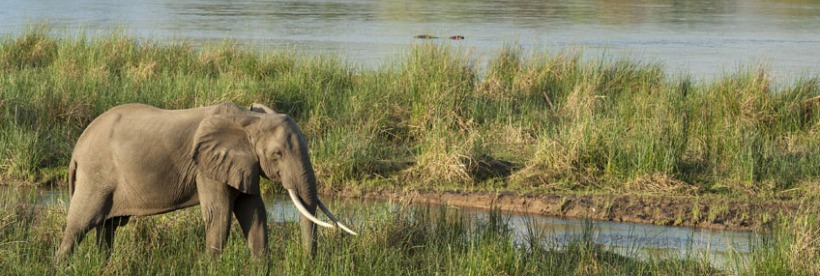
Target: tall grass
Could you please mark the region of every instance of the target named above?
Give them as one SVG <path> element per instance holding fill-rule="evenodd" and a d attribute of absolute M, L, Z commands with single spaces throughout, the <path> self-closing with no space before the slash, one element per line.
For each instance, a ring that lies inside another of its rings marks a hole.
<path fill-rule="evenodd" d="M 753 249 L 754 254 L 750 255 L 747 271 L 751 274 L 764 275 L 820 275 L 820 221 L 816 213 L 806 212 L 806 214 L 790 218 L 780 218 L 759 241 Z"/>
<path fill-rule="evenodd" d="M 244 105 L 259 101 L 295 118 L 310 140 L 315 166 L 325 189 L 334 189 L 344 183 L 374 183 L 382 187 L 399 186 L 470 189 L 508 189 L 526 191 L 588 190 L 619 191 L 653 190 L 713 192 L 784 198 L 818 191 L 812 188 L 820 176 L 820 123 L 820 84 L 817 76 L 794 77 L 795 81 L 776 83 L 764 68 L 742 68 L 704 82 L 685 76 L 668 76 L 659 65 L 641 63 L 626 59 L 583 58 L 580 52 L 528 53 L 512 46 L 500 50 L 485 69 L 478 69 L 468 52 L 438 44 L 419 44 L 377 69 L 360 68 L 333 57 L 311 57 L 290 51 L 250 51 L 230 42 L 196 48 L 184 42 L 160 42 L 138 40 L 116 34 L 105 37 L 63 37 L 50 35 L 47 28 L 32 28 L 29 32 L 0 41 L 0 182 L 37 183 L 50 182 L 63 174 L 74 142 L 93 117 L 118 104 L 140 102 L 167 108 L 187 108 L 228 101 Z"/>

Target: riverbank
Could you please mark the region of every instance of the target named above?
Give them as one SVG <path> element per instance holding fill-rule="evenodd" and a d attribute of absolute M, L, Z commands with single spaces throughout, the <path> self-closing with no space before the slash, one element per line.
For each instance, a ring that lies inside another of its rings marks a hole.
<path fill-rule="evenodd" d="M 472 208 L 486 210 L 496 210 L 534 215 L 579 219 L 590 219 L 607 221 L 639 223 L 669 226 L 679 226 L 738 231 L 763 231 L 779 219 L 785 219 L 802 215 L 820 214 L 820 205 L 813 202 L 801 201 L 733 199 L 719 196 L 679 196 L 636 194 L 522 194 L 512 192 L 448 191 L 418 190 L 406 191 L 380 190 L 376 191 L 346 190 L 329 192 L 324 194 L 354 199 L 367 199 L 388 200 L 406 204 L 413 203 L 443 205 L 459 208 Z"/>

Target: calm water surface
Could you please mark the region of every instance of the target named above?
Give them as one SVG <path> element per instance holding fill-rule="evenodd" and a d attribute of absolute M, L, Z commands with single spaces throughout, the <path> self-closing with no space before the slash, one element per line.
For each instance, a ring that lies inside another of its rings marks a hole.
<path fill-rule="evenodd" d="M 427 34 L 442 37 L 461 34 L 466 39 L 458 41 L 440 39 L 435 41 L 467 50 L 480 64 L 504 46 L 517 45 L 527 52 L 584 49 L 587 56 L 629 57 L 663 64 L 670 74 L 687 74 L 708 78 L 746 66 L 767 65 L 776 78 L 788 79 L 801 74 L 820 75 L 820 1 L 791 1 L 761 0 L 719 1 L 693 0 L 689 1 L 659 0 L 632 1 L 614 0 L 479 1 L 315 0 L 311 1 L 197 0 L 151 0 L 135 1 L 113 0 L 0 0 L 0 29 L 5 33 L 21 33 L 29 24 L 46 21 L 57 30 L 73 33 L 83 30 L 90 34 L 104 34 L 119 28 L 128 34 L 151 39 L 184 39 L 198 43 L 235 39 L 239 43 L 265 49 L 297 49 L 309 54 L 340 55 L 352 63 L 368 67 L 377 67 L 405 52 L 412 43 L 420 41 L 414 35 Z"/>

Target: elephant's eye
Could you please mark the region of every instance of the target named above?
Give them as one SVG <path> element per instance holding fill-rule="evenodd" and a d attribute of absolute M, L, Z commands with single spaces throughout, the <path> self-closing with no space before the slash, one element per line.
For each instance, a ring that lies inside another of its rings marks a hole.
<path fill-rule="evenodd" d="M 271 153 L 271 158 L 274 159 L 280 159 L 282 156 L 282 151 L 280 150 L 276 150 L 272 152 Z"/>

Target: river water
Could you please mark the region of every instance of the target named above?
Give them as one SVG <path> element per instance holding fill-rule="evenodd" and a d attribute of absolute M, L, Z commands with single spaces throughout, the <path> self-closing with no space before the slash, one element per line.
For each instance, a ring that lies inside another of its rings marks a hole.
<path fill-rule="evenodd" d="M 435 43 L 450 44 L 469 53 L 481 64 L 503 47 L 516 45 L 528 53 L 544 51 L 554 52 L 569 49 L 583 49 L 586 56 L 627 57 L 663 65 L 671 75 L 684 74 L 707 79 L 737 70 L 741 66 L 767 65 L 775 79 L 793 79 L 797 76 L 820 74 L 820 1 L 778 0 L 692 0 L 686 1 L 662 0 L 623 1 L 603 0 L 460 1 L 338 0 L 287 1 L 273 0 L 144 0 L 140 1 L 120 0 L 0 0 L 0 30 L 8 35 L 20 33 L 33 23 L 48 22 L 58 33 L 78 34 L 80 29 L 91 35 L 105 35 L 114 30 L 146 39 L 183 39 L 194 43 L 213 42 L 235 39 L 238 43 L 264 49 L 296 49 L 310 55 L 338 55 L 355 65 L 377 67 L 405 52 L 412 44 L 421 42 L 413 36 L 425 34 L 441 37 Z M 454 35 L 464 36 L 463 40 L 453 41 L 445 38 Z"/>

